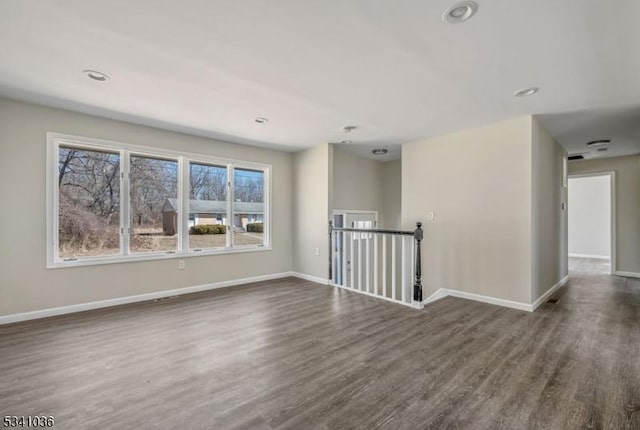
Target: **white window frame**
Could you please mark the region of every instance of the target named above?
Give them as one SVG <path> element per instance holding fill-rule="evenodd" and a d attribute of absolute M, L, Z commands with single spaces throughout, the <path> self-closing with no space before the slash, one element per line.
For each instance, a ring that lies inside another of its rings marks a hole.
<path fill-rule="evenodd" d="M 46 175 L 46 220 L 47 242 L 47 269 L 141 261 L 169 259 L 237 253 L 271 251 L 271 165 L 192 153 L 124 143 L 92 138 L 49 132 L 46 139 L 47 156 Z M 58 239 L 59 231 L 58 168 L 58 155 L 60 146 L 70 146 L 92 150 L 116 152 L 120 154 L 120 255 L 110 256 L 80 257 L 73 259 L 63 259 L 59 257 Z M 131 155 L 174 160 L 178 161 L 178 194 L 177 199 L 181 204 L 177 221 L 178 228 L 177 250 L 169 251 L 131 254 L 129 249 L 131 224 L 129 206 L 130 190 L 129 177 L 129 161 Z M 227 223 L 226 246 L 222 248 L 209 248 L 189 250 L 188 242 L 189 238 L 189 162 L 197 162 L 227 167 L 228 180 L 227 205 Z M 233 246 L 232 229 L 233 168 L 245 168 L 264 172 L 264 225 L 264 244 Z"/>

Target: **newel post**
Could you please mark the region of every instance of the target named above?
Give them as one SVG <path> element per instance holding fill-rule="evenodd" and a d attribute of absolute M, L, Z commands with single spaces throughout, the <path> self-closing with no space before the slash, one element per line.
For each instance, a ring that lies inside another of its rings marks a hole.
<path fill-rule="evenodd" d="M 417 221 L 417 227 L 414 232 L 414 237 L 416 249 L 415 272 L 415 278 L 413 299 L 421 308 L 423 298 L 422 283 L 421 276 L 422 278 L 421 267 L 421 243 L 423 239 L 422 223 Z"/>
<path fill-rule="evenodd" d="M 329 234 L 329 254 L 328 252 L 329 258 L 329 278 L 330 282 L 333 282 L 332 272 L 333 254 L 333 224 L 332 220 L 329 220 L 328 232 Z"/>

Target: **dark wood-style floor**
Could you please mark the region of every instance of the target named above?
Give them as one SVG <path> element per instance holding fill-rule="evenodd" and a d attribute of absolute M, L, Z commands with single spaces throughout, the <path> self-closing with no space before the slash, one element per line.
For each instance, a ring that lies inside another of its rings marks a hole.
<path fill-rule="evenodd" d="M 640 280 L 602 275 L 597 263 L 574 260 L 570 283 L 556 294 L 557 304 L 544 304 L 535 314 L 454 298 L 446 298 L 418 311 L 341 290 L 292 278 L 196 294 L 156 303 L 144 303 L 0 327 L 0 415 L 54 415 L 59 429 L 229 429 L 452 428 L 475 429 L 640 429 Z"/>

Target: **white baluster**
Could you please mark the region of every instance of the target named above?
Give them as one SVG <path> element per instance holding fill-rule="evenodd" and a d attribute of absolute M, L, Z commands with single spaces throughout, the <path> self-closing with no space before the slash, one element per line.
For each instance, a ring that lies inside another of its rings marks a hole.
<path fill-rule="evenodd" d="M 358 290 L 362 292 L 362 248 L 362 242 L 361 233 L 358 233 L 358 241 L 357 239 L 358 247 L 357 259 L 358 281 Z"/>
<path fill-rule="evenodd" d="M 374 278 L 373 285 L 373 293 L 377 295 L 378 293 L 378 256 L 379 258 L 378 251 L 378 235 L 376 232 L 373 237 L 374 237 L 374 273 L 373 280 Z"/>
<path fill-rule="evenodd" d="M 386 239 L 387 235 L 386 234 L 382 234 L 382 290 L 381 294 L 386 297 L 386 284 L 387 262 L 386 255 L 387 257 L 386 247 L 387 249 Z"/>
<path fill-rule="evenodd" d="M 342 250 L 341 255 L 342 259 L 342 263 L 341 267 L 342 271 L 341 281 L 341 285 L 346 286 L 347 286 L 347 257 L 346 248 L 347 244 L 346 237 L 346 232 L 341 232 L 341 244 Z"/>
<path fill-rule="evenodd" d="M 349 286 L 354 289 L 355 289 L 354 275 L 354 250 L 355 242 L 353 239 L 354 233 L 350 231 L 349 235 L 350 257 L 349 270 L 350 268 L 350 284 Z"/>
<path fill-rule="evenodd" d="M 337 232 L 331 231 L 330 243 L 331 251 L 331 264 L 332 268 L 331 273 L 331 280 L 330 280 L 332 284 L 337 284 L 338 275 L 336 277 L 336 272 L 337 250 L 335 237 L 336 237 Z"/>
<path fill-rule="evenodd" d="M 396 300 L 396 236 L 392 234 L 391 238 L 392 244 L 392 259 L 391 272 L 392 280 L 391 278 L 392 295 L 392 299 Z"/>
<path fill-rule="evenodd" d="M 370 233 L 366 233 L 365 240 L 366 252 L 365 256 L 366 260 L 365 264 L 366 272 L 365 270 L 366 280 L 366 290 L 369 294 L 371 292 L 370 289 L 371 285 L 370 284 Z"/>
<path fill-rule="evenodd" d="M 406 274 L 407 270 L 406 263 L 406 238 L 403 234 L 401 244 L 402 242 L 401 264 L 402 270 L 401 274 L 402 296 L 402 300 L 405 304 L 407 302 L 406 297 L 407 289 Z"/>

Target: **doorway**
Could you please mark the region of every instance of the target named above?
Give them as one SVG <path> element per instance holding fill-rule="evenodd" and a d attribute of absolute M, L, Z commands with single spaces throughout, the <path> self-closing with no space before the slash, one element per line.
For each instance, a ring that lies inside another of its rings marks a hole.
<path fill-rule="evenodd" d="M 616 269 L 615 258 L 615 176 L 614 172 L 596 173 L 570 176 L 568 182 L 568 249 L 570 270 L 584 272 L 605 274 L 614 274 Z"/>

